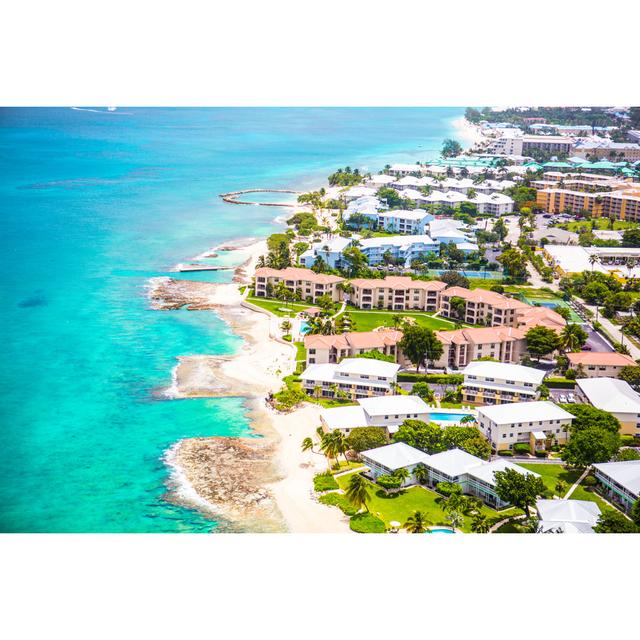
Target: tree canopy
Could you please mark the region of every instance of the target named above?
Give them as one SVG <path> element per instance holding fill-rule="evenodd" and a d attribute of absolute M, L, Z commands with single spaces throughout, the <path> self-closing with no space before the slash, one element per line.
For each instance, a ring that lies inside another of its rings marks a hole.
<path fill-rule="evenodd" d="M 357 452 L 364 451 L 386 445 L 387 443 L 386 427 L 357 427 L 352 429 L 346 439 L 347 444 L 349 448 Z"/>
<path fill-rule="evenodd" d="M 399 341 L 398 346 L 413 365 L 416 366 L 418 372 L 420 365 L 424 365 L 425 359 L 430 362 L 439 359 L 443 352 L 443 345 L 437 338 L 433 330 L 416 325 L 408 325 L 404 327 L 402 339 Z"/>
<path fill-rule="evenodd" d="M 638 533 L 638 527 L 635 523 L 628 519 L 621 513 L 612 509 L 606 509 L 600 516 L 594 530 L 597 533 Z"/>
<path fill-rule="evenodd" d="M 450 157 L 456 157 L 462 153 L 462 147 L 459 142 L 453 139 L 446 139 L 443 143 L 441 152 L 443 157 L 447 158 Z"/>
<path fill-rule="evenodd" d="M 527 344 L 527 348 L 530 354 L 538 359 L 553 352 L 560 346 L 560 342 L 558 334 L 553 330 L 544 326 L 536 326 L 529 329 L 525 336 Z"/>
<path fill-rule="evenodd" d="M 619 435 L 599 426 L 590 426 L 572 433 L 563 453 L 563 459 L 569 464 L 577 467 L 584 468 L 592 464 L 607 462 L 616 454 L 620 446 L 620 439 Z"/>
<path fill-rule="evenodd" d="M 614 434 L 618 434 L 621 426 L 619 420 L 610 413 L 587 404 L 576 403 L 574 404 L 562 404 L 560 406 L 575 416 L 570 429 L 572 434 L 590 427 L 597 427 L 602 428 Z"/>
<path fill-rule="evenodd" d="M 535 503 L 538 497 L 544 494 L 545 490 L 545 486 L 542 478 L 529 473 L 521 473 L 513 469 L 508 468 L 503 471 L 497 471 L 494 473 L 495 483 L 495 490 L 500 499 L 521 509 L 528 515 L 528 507 Z"/>

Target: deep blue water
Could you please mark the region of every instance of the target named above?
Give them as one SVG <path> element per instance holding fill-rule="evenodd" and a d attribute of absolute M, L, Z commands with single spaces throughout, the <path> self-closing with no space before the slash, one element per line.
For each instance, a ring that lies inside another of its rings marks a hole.
<path fill-rule="evenodd" d="M 28 532 L 187 532 L 214 530 L 216 523 L 199 513 L 163 501 L 168 471 L 161 459 L 164 451 L 181 437 L 250 434 L 241 399 L 164 400 L 154 393 L 169 384 L 176 355 L 199 353 L 232 353 L 241 343 L 212 312 L 161 312 L 149 310 L 144 288 L 147 280 L 225 240 L 273 233 L 279 208 L 224 205 L 216 194 L 241 188 L 309 188 L 340 165 L 372 169 L 394 161 L 434 158 L 462 109 L 120 109 L 113 113 L 57 109 L 0 109 L 0 210 L 2 217 L 0 288 L 1 295 L 2 363 L 0 370 L 0 530 Z M 228 281 L 230 271 L 190 275 L 189 278 Z"/>

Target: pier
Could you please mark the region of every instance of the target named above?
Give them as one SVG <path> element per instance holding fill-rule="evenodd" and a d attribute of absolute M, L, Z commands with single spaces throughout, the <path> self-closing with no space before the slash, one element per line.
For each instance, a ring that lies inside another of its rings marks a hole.
<path fill-rule="evenodd" d="M 268 206 L 277 207 L 294 207 L 298 205 L 291 203 L 256 202 L 243 201 L 238 199 L 241 195 L 251 193 L 287 193 L 300 195 L 302 192 L 292 190 L 280 189 L 246 189 L 219 194 L 223 201 L 228 203 L 242 205 Z"/>

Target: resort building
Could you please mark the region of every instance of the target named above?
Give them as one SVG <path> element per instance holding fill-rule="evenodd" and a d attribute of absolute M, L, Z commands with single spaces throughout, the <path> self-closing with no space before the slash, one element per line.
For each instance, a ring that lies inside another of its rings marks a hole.
<path fill-rule="evenodd" d="M 310 395 L 316 395 L 324 397 L 336 397 L 340 391 L 353 399 L 392 394 L 397 382 L 397 375 L 400 365 L 371 359 L 359 358 L 346 358 L 337 364 L 328 363 L 322 364 L 313 364 L 307 367 L 301 375 L 302 385 L 305 391 Z"/>
<path fill-rule="evenodd" d="M 594 474 L 606 498 L 620 505 L 625 511 L 629 511 L 634 503 L 640 496 L 640 460 L 626 461 L 593 464 Z"/>
<path fill-rule="evenodd" d="M 344 358 L 355 357 L 363 353 L 371 351 L 377 351 L 382 354 L 392 356 L 397 360 L 397 344 L 402 339 L 403 333 L 394 329 L 384 329 L 384 330 L 364 332 L 350 332 L 332 335 L 308 335 L 303 338 L 307 354 L 306 366 L 313 364 L 338 363 Z"/>
<path fill-rule="evenodd" d="M 515 443 L 523 443 L 529 445 L 531 452 L 547 450 L 547 442 L 557 441 L 561 443 L 567 442 L 568 434 L 568 429 L 575 417 L 551 401 L 534 401 L 532 402 L 521 402 L 479 407 L 477 411 L 477 420 L 480 430 L 496 451 L 507 449 L 512 450 Z"/>
<path fill-rule="evenodd" d="M 538 526 L 538 533 L 594 533 L 593 529 L 602 513 L 596 503 L 592 501 L 565 499 L 539 499 L 536 503 L 536 508 L 539 521 Z"/>
<path fill-rule="evenodd" d="M 353 186 L 341 194 L 345 199 L 348 202 L 364 197 L 373 197 L 376 195 L 377 189 L 366 186 Z"/>
<path fill-rule="evenodd" d="M 555 245 L 548 244 L 543 247 L 543 252 L 551 264 L 560 275 L 575 273 L 580 273 L 584 271 L 596 271 L 613 275 L 620 279 L 636 278 L 640 277 L 640 248 L 579 246 Z"/>
<path fill-rule="evenodd" d="M 489 361 L 476 361 L 468 364 L 463 371 L 464 379 L 462 387 L 463 401 L 479 405 L 489 405 L 532 401 L 537 399 L 539 388 L 545 376 L 545 372 L 534 368 L 513 364 Z"/>
<path fill-rule="evenodd" d="M 428 235 L 400 235 L 394 236 L 366 238 L 359 241 L 359 248 L 367 258 L 369 265 L 376 265 L 384 262 L 387 257 L 397 263 L 401 263 L 408 267 L 412 261 L 426 253 L 439 251 L 439 242 L 435 241 Z"/>
<path fill-rule="evenodd" d="M 348 436 L 353 428 L 374 426 L 386 428 L 389 434 L 395 433 L 404 421 L 410 419 L 415 419 L 428 422 L 430 408 L 419 396 L 393 395 L 358 399 L 358 406 L 338 407 L 323 410 L 320 415 L 321 422 L 325 431 L 330 432 L 337 429 Z"/>
<path fill-rule="evenodd" d="M 587 378 L 604 377 L 617 378 L 623 368 L 627 366 L 636 366 L 635 360 L 627 355 L 615 352 L 600 352 L 584 351 L 575 353 L 567 353 L 566 356 L 572 369 L 577 370 L 580 378 Z"/>
<path fill-rule="evenodd" d="M 469 289 L 455 286 L 447 289 L 441 294 L 441 314 L 445 317 L 460 320 L 472 324 L 518 326 L 516 311 L 529 307 L 526 303 L 494 292 L 482 289 Z M 464 300 L 464 307 L 459 309 L 452 302 L 453 297 Z"/>
<path fill-rule="evenodd" d="M 570 154 L 573 149 L 574 141 L 571 137 L 559 136 L 535 135 L 527 135 L 518 130 L 506 131 L 498 138 L 492 140 L 487 149 L 487 152 L 498 155 L 525 155 L 533 149 L 538 149 L 547 151 L 551 153 L 564 154 L 562 153 Z"/>
<path fill-rule="evenodd" d="M 501 459 L 487 462 L 460 449 L 454 449 L 429 456 L 427 460 L 422 462 L 427 468 L 429 472 L 429 485 L 435 488 L 438 482 L 451 482 L 460 485 L 464 493 L 476 496 L 488 504 L 499 509 L 506 507 L 508 503 L 501 500 L 495 491 L 495 472 L 511 469 L 519 473 L 526 474 L 538 475 L 508 461 Z"/>
<path fill-rule="evenodd" d="M 410 175 L 421 172 L 421 166 L 417 164 L 397 163 L 389 167 L 388 173 L 395 176 L 403 176 Z"/>
<path fill-rule="evenodd" d="M 429 455 L 402 442 L 398 442 L 381 447 L 361 452 L 360 455 L 362 461 L 370 470 L 365 474 L 374 480 L 383 475 L 390 475 L 400 469 L 406 469 L 410 474 L 403 483 L 403 487 L 416 483 L 415 472 L 416 467 L 429 458 Z"/>
<path fill-rule="evenodd" d="M 469 328 L 447 331 L 436 331 L 435 334 L 444 347 L 443 353 L 440 359 L 434 363 L 434 367 L 456 369 L 466 367 L 469 362 L 485 357 L 490 357 L 502 362 L 518 364 L 526 351 L 525 331 L 512 327 L 500 327 L 486 328 L 480 327 L 478 328 Z"/>
<path fill-rule="evenodd" d="M 414 280 L 405 276 L 388 276 L 383 279 L 354 279 L 349 282 L 353 288 L 353 293 L 344 295 L 352 304 L 361 309 L 373 309 L 410 310 L 437 311 L 440 304 L 440 292 L 446 289 L 446 284 L 439 281 L 428 281 Z"/>
<path fill-rule="evenodd" d="M 255 276 L 255 295 L 262 297 L 273 297 L 273 293 L 279 282 L 283 282 L 289 290 L 303 299 L 313 302 L 318 298 L 326 294 L 330 296 L 334 301 L 338 301 L 340 293 L 336 285 L 345 279 L 333 275 L 323 274 L 318 274 L 308 269 L 292 267 L 280 270 L 264 267 L 256 269 Z"/>
<path fill-rule="evenodd" d="M 574 152 L 576 156 L 586 158 L 606 159 L 619 160 L 630 162 L 634 162 L 640 160 L 640 144 L 629 142 L 615 142 L 608 138 L 595 136 L 588 139 L 579 141 L 575 145 Z"/>
<path fill-rule="evenodd" d="M 502 193 L 493 193 L 489 194 L 479 193 L 468 201 L 476 205 L 478 212 L 482 214 L 489 214 L 499 216 L 508 214 L 513 212 L 514 202 L 512 198 Z"/>
<path fill-rule="evenodd" d="M 343 220 L 348 223 L 350 219 L 353 215 L 357 215 L 364 216 L 367 220 L 368 226 L 371 227 L 375 226 L 379 211 L 386 208 L 377 197 L 371 196 L 363 196 L 349 202 L 347 208 L 343 213 Z"/>
<path fill-rule="evenodd" d="M 339 266 L 342 262 L 342 252 L 352 243 L 352 239 L 334 235 L 325 235 L 319 241 L 312 244 L 310 248 L 303 252 L 299 257 L 300 264 L 307 268 L 311 268 L 320 256 L 328 266 L 333 269 Z"/>
<path fill-rule="evenodd" d="M 597 408 L 608 412 L 615 416 L 621 423 L 621 433 L 640 436 L 640 395 L 634 391 L 628 383 L 616 378 L 602 377 L 576 379 L 576 396 L 580 402 L 587 403 Z"/>
<path fill-rule="evenodd" d="M 378 228 L 390 232 L 415 235 L 424 235 L 426 226 L 435 217 L 422 209 L 416 209 L 414 210 L 391 210 L 378 213 L 377 222 Z"/>
<path fill-rule="evenodd" d="M 384 174 L 377 174 L 379 175 L 374 175 L 366 181 L 366 186 L 375 189 L 376 191 L 381 188 L 390 186 L 395 180 L 395 177 L 390 175 Z"/>

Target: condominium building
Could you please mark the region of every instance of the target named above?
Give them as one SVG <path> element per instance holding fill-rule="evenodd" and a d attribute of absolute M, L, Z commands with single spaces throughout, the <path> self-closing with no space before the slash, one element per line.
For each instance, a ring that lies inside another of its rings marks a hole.
<path fill-rule="evenodd" d="M 424 235 L 426 226 L 435 217 L 422 209 L 417 209 L 413 210 L 396 210 L 382 211 L 378 213 L 377 222 L 378 228 L 390 232 L 415 235 Z"/>
<path fill-rule="evenodd" d="M 524 135 L 517 130 L 512 131 L 505 131 L 503 135 L 491 141 L 486 152 L 501 155 L 525 155 L 533 149 L 537 149 L 559 154 L 564 153 L 568 154 L 572 152 L 574 142 L 573 138 L 562 136 L 532 135 Z"/>
<path fill-rule="evenodd" d="M 357 358 L 346 358 L 337 364 L 328 363 L 309 365 L 301 375 L 302 385 L 305 391 L 310 395 L 320 395 L 324 397 L 335 397 L 340 391 L 354 399 L 382 395 L 389 395 L 393 393 L 397 380 L 397 375 L 400 365 L 371 359 Z"/>
<path fill-rule="evenodd" d="M 332 275 L 315 273 L 309 269 L 290 267 L 280 270 L 263 267 L 257 269 L 255 275 L 255 295 L 262 297 L 273 297 L 273 292 L 279 282 L 283 282 L 290 291 L 298 295 L 303 299 L 313 302 L 318 298 L 324 295 L 328 295 L 335 301 L 339 301 L 340 293 L 336 285 L 345 279 Z"/>
<path fill-rule="evenodd" d="M 558 213 L 587 211 L 592 217 L 608 217 L 635 222 L 640 221 L 640 188 L 632 183 L 625 183 L 627 185 L 614 191 L 589 192 L 585 191 L 574 191 L 562 188 L 547 188 L 536 191 L 536 203 L 539 208 L 549 213 L 560 214 Z"/>
<path fill-rule="evenodd" d="M 379 175 L 374 175 L 366 181 L 366 186 L 373 188 L 377 190 L 382 187 L 387 187 L 395 181 L 395 177 L 390 175 L 384 174 L 377 174 Z"/>
<path fill-rule="evenodd" d="M 629 511 L 633 505 L 640 497 L 640 460 L 626 461 L 593 464 L 595 477 L 598 482 L 601 489 L 608 499 L 622 506 L 625 511 Z"/>
<path fill-rule="evenodd" d="M 410 310 L 437 311 L 440 303 L 440 292 L 446 289 L 446 284 L 439 281 L 426 281 L 416 280 L 403 276 L 388 276 L 383 279 L 354 279 L 350 281 L 354 291 L 347 296 L 350 302 L 361 309 L 371 309 L 382 308 L 396 310 Z"/>
<path fill-rule="evenodd" d="M 384 330 L 365 332 L 350 332 L 332 335 L 306 335 L 304 340 L 307 356 L 306 362 L 307 366 L 313 364 L 338 363 L 344 358 L 354 357 L 369 351 L 377 351 L 383 354 L 396 358 L 398 354 L 397 344 L 402 339 L 403 333 L 394 329 L 389 328 Z"/>
<path fill-rule="evenodd" d="M 490 357 L 502 362 L 518 364 L 526 351 L 526 345 L 525 332 L 519 328 L 499 326 L 490 328 L 469 328 L 447 331 L 435 331 L 438 340 L 443 344 L 443 353 L 439 360 L 434 363 L 434 367 L 457 369 L 466 367 L 469 362 L 485 357 Z"/>
<path fill-rule="evenodd" d="M 409 472 L 409 476 L 403 481 L 403 486 L 407 486 L 416 483 L 415 472 L 417 466 L 424 463 L 429 457 L 429 455 L 403 442 L 399 442 L 380 447 L 364 451 L 359 454 L 362 461 L 368 468 L 367 474 L 371 479 L 376 480 L 382 475 L 390 475 L 400 469 L 405 469 Z"/>
<path fill-rule="evenodd" d="M 629 162 L 634 162 L 640 160 L 640 144 L 632 142 L 615 142 L 608 138 L 598 137 L 593 137 L 586 140 L 578 141 L 575 146 L 574 153 L 579 157 L 585 158 L 590 157 L 600 159 L 606 159 L 621 160 Z"/>
<path fill-rule="evenodd" d="M 627 355 L 615 352 L 604 352 L 582 351 L 584 352 L 570 353 L 566 354 L 570 367 L 581 374 L 577 377 L 584 378 L 604 377 L 617 378 L 623 368 L 629 366 L 635 366 L 636 363 L 634 359 Z"/>
<path fill-rule="evenodd" d="M 514 444 L 521 443 L 529 445 L 531 452 L 547 449 L 547 443 L 556 440 L 561 443 L 567 442 L 568 430 L 575 416 L 550 401 L 530 401 L 479 407 L 477 411 L 477 422 L 481 431 L 496 451 L 507 449 L 512 450 Z"/>
<path fill-rule="evenodd" d="M 319 241 L 315 242 L 305 251 L 299 257 L 299 263 L 307 268 L 311 268 L 319 257 L 327 264 L 329 268 L 334 269 L 341 265 L 343 260 L 343 251 L 352 244 L 352 239 L 336 235 L 324 235 Z"/>
<path fill-rule="evenodd" d="M 482 289 L 469 289 L 455 286 L 447 289 L 441 293 L 441 315 L 448 318 L 459 319 L 470 324 L 482 324 L 490 326 L 496 325 L 517 326 L 517 309 L 526 309 L 529 305 L 519 300 L 513 299 L 494 292 Z M 452 302 L 453 297 L 464 300 L 464 307 L 459 309 Z"/>
<path fill-rule="evenodd" d="M 615 416 L 621 423 L 621 433 L 640 437 L 640 395 L 633 390 L 627 382 L 615 378 L 605 377 L 598 377 L 594 378 L 576 379 L 576 396 L 580 402 L 588 403 L 597 408 L 608 412 Z"/>
<path fill-rule="evenodd" d="M 369 186 L 364 186 L 358 185 L 350 188 L 341 194 L 345 199 L 348 202 L 361 198 L 366 197 L 375 197 L 378 188 L 373 188 Z"/>
<path fill-rule="evenodd" d="M 532 401 L 538 399 L 539 389 L 545 376 L 545 372 L 534 368 L 514 364 L 488 361 L 476 361 L 468 364 L 463 371 L 464 379 L 462 387 L 463 401 L 479 405 L 488 405 Z"/>
<path fill-rule="evenodd" d="M 439 243 L 427 235 L 399 235 L 395 236 L 364 238 L 360 240 L 358 246 L 361 252 L 366 256 L 369 265 L 376 265 L 384 262 L 387 257 L 406 266 L 410 266 L 411 261 L 422 256 L 426 253 L 439 251 Z"/>
<path fill-rule="evenodd" d="M 372 426 L 385 428 L 389 434 L 394 434 L 405 420 L 414 419 L 428 422 L 430 409 L 422 399 L 417 396 L 393 395 L 385 396 L 358 399 L 358 406 L 337 407 L 323 410 L 319 416 L 324 430 L 330 432 L 336 429 L 347 435 L 355 428 Z"/>

